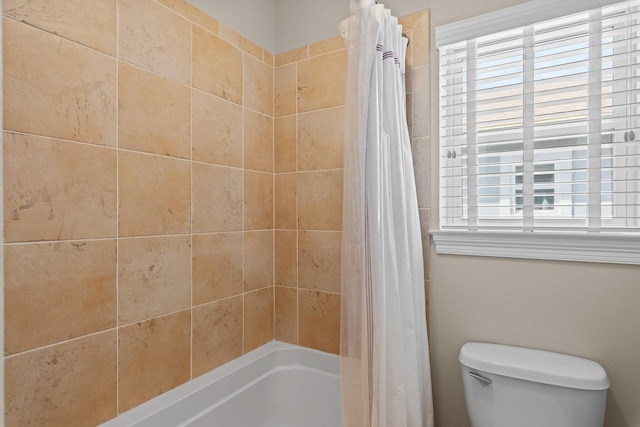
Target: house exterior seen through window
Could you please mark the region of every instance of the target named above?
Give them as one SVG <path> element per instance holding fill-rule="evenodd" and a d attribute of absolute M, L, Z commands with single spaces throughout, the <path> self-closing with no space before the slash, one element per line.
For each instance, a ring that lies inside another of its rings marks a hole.
<path fill-rule="evenodd" d="M 640 232 L 640 1 L 627 1 L 440 46 L 440 229 L 554 230 Z"/>

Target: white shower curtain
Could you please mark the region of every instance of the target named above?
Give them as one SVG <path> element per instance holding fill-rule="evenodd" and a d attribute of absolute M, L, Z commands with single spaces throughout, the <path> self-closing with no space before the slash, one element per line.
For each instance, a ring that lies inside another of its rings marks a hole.
<path fill-rule="evenodd" d="M 397 21 L 383 5 L 373 5 L 373 0 L 351 0 L 351 16 L 340 25 L 347 40 L 348 51 L 347 90 L 345 104 L 346 123 L 345 146 L 342 263 L 341 370 L 344 427 L 433 427 L 433 412 L 426 324 L 423 262 L 416 192 L 405 106 L 404 70 L 407 42 Z"/>

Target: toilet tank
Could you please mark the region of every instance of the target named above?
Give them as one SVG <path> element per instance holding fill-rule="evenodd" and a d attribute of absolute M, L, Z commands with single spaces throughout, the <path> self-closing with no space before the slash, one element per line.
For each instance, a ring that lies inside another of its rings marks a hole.
<path fill-rule="evenodd" d="M 459 353 L 467 411 L 472 427 L 603 427 L 606 398 L 609 382 L 603 367 L 596 362 L 572 356 L 544 351 L 495 344 L 470 342 L 463 345 Z"/>

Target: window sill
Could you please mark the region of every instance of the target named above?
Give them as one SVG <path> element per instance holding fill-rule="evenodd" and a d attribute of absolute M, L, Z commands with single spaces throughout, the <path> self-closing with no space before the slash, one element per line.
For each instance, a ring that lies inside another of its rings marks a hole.
<path fill-rule="evenodd" d="M 479 256 L 588 262 L 640 265 L 640 236 L 625 234 L 589 234 L 565 232 L 538 232 L 534 233 L 516 232 L 435 230 L 431 232 L 437 254 L 445 254 Z"/>

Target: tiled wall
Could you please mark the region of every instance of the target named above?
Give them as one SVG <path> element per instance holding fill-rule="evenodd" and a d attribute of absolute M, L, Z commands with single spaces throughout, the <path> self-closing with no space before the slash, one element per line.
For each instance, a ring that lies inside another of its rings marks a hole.
<path fill-rule="evenodd" d="M 325 41 L 276 55 L 275 64 L 275 272 L 276 339 L 335 353 L 339 353 L 340 317 L 340 268 L 342 201 L 343 111 L 347 56 L 342 39 L 336 37 Z"/>
<path fill-rule="evenodd" d="M 431 168 L 430 87 L 430 21 L 429 10 L 399 18 L 399 22 L 403 27 L 403 31 L 408 36 L 410 41 L 407 53 L 407 119 L 411 135 L 413 159 L 423 246 L 427 328 L 430 328 L 429 321 L 429 252 L 430 248 L 429 223 L 431 200 L 430 188 L 431 184 L 430 176 Z"/>
<path fill-rule="evenodd" d="M 182 0 L 4 0 L 4 176 L 6 425 L 91 426 L 101 422 L 275 338 L 335 353 L 339 351 L 343 112 L 346 53 L 339 37 L 273 56 Z M 417 168 L 420 213 L 426 233 L 429 203 L 428 184 L 428 14 L 424 12 L 401 19 L 410 40 L 407 70 L 408 112 Z"/>
<path fill-rule="evenodd" d="M 274 336 L 273 239 L 273 56 L 181 0 L 4 0 L 4 194 L 6 426 L 93 426 L 271 340 Z"/>
<path fill-rule="evenodd" d="M 346 69 L 346 50 L 340 36 L 275 55 L 275 134 L 275 339 L 339 354 L 340 334 L 340 269 L 343 166 L 344 92 Z M 427 11 L 401 18 L 400 22 L 410 40 L 407 58 L 407 114 L 411 132 L 425 252 L 425 276 L 428 280 L 428 247 L 429 187 L 427 164 L 429 148 L 429 16 Z"/>

